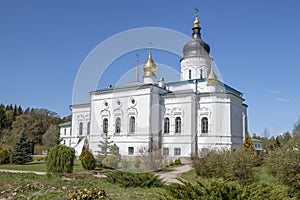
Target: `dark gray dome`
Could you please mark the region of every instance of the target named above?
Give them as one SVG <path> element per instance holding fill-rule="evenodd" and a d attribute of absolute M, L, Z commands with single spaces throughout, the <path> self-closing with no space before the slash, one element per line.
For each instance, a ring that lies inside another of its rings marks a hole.
<path fill-rule="evenodd" d="M 197 56 L 207 56 L 210 52 L 210 46 L 201 39 L 200 34 L 200 27 L 194 27 L 193 30 L 193 37 L 183 48 L 183 56 L 184 58 L 188 57 Z"/>

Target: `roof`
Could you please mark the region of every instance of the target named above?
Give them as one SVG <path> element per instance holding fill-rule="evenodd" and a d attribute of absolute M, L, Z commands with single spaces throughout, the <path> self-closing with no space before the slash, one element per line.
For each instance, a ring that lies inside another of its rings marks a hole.
<path fill-rule="evenodd" d="M 253 142 L 257 142 L 262 143 L 263 141 L 255 138 L 251 138 L 252 143 Z"/>
<path fill-rule="evenodd" d="M 61 127 L 66 126 L 71 126 L 72 122 L 70 120 L 69 122 L 65 122 L 58 125 L 59 126 Z"/>

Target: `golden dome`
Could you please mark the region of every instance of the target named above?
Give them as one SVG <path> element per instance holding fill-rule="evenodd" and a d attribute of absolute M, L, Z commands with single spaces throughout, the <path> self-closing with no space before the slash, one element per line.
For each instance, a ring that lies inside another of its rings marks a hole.
<path fill-rule="evenodd" d="M 207 85 L 216 85 L 218 83 L 218 79 L 215 73 L 214 73 L 212 61 L 211 62 L 211 69 L 209 74 L 207 78 Z"/>
<path fill-rule="evenodd" d="M 152 50 L 153 49 L 149 48 L 149 55 L 147 60 L 144 65 L 143 70 L 144 68 L 144 77 L 148 77 L 151 76 L 156 78 L 156 65 L 152 58 Z"/>

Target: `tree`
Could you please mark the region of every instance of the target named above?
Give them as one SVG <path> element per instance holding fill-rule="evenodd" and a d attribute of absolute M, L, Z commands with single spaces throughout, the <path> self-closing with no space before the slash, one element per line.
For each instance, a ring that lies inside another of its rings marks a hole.
<path fill-rule="evenodd" d="M 243 143 L 242 149 L 245 150 L 249 150 L 253 152 L 255 152 L 255 149 L 253 144 L 249 135 L 247 134 Z"/>
<path fill-rule="evenodd" d="M 59 144 L 60 140 L 60 138 L 59 127 L 56 125 L 51 124 L 44 135 L 42 137 L 42 142 L 45 148 L 48 150 L 52 147 L 58 144 Z"/>
<path fill-rule="evenodd" d="M 95 169 L 95 168 L 97 165 L 97 161 L 94 157 L 90 150 L 88 149 L 86 149 L 84 155 L 81 159 L 81 163 L 84 169 L 91 170 Z"/>
<path fill-rule="evenodd" d="M 106 133 L 102 136 L 103 140 L 101 140 L 99 145 L 98 146 L 100 149 L 100 151 L 98 151 L 98 157 L 97 155 L 98 165 L 100 166 L 102 165 L 102 161 L 109 153 L 109 151 L 112 145 L 113 141 L 110 141 L 110 138 L 107 133 Z"/>
<path fill-rule="evenodd" d="M 62 145 L 57 145 L 53 147 L 52 147 L 48 153 L 46 162 L 47 168 L 48 173 L 72 173 L 73 171 L 74 162 L 75 156 L 75 150 L 72 148 Z"/>
<path fill-rule="evenodd" d="M 22 132 L 18 137 L 13 148 L 12 152 L 12 156 L 11 160 L 13 164 L 24 164 L 29 162 L 32 161 L 32 143 L 26 135 Z"/>

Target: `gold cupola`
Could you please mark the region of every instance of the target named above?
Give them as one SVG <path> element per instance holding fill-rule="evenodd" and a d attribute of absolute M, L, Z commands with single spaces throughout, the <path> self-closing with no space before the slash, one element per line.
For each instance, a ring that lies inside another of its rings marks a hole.
<path fill-rule="evenodd" d="M 211 57 L 211 69 L 206 81 L 207 81 L 207 85 L 217 85 L 218 81 L 218 79 L 215 73 L 214 74 L 213 64 L 213 60 Z"/>
<path fill-rule="evenodd" d="M 150 46 L 149 51 L 149 53 L 148 58 L 144 65 L 143 70 L 144 68 L 144 77 L 143 75 L 144 79 L 146 77 L 153 77 L 155 80 L 156 76 L 156 70 L 157 70 L 155 62 L 153 61 L 152 54 L 152 49 Z"/>

